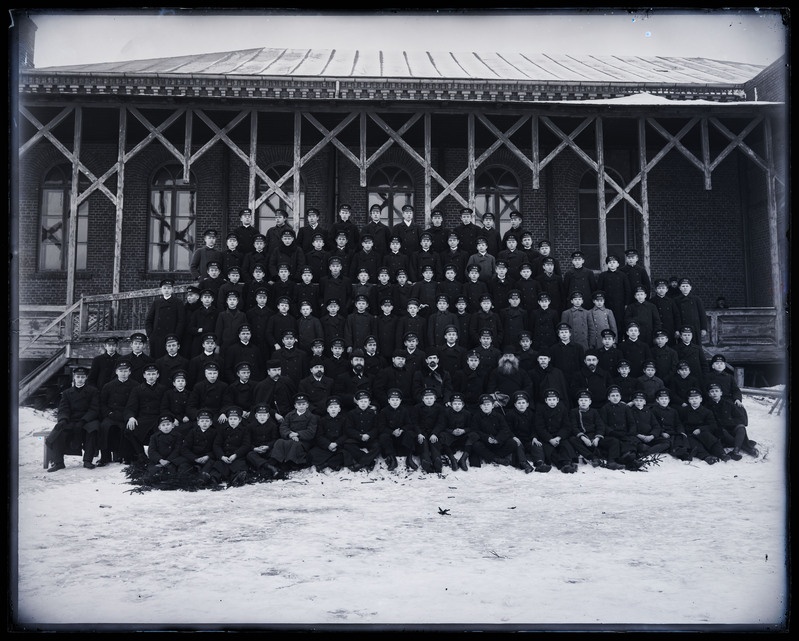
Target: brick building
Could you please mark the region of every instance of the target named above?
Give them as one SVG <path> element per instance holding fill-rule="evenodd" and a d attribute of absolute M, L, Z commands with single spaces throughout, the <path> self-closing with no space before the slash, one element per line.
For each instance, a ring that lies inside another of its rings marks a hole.
<path fill-rule="evenodd" d="M 261 230 L 270 228 L 276 207 L 285 209 L 294 228 L 302 226 L 307 207 L 319 208 L 324 225 L 332 223 L 338 202 L 351 204 L 355 223 L 365 224 L 370 204 L 380 204 L 385 222 L 397 222 L 402 204 L 413 204 L 417 222 L 427 225 L 432 209 L 443 210 L 446 227 L 457 225 L 462 206 L 496 214 L 504 231 L 512 210 L 519 210 L 535 240 L 549 239 L 562 263 L 575 248 L 586 252 L 588 266 L 599 271 L 608 252 L 636 246 L 653 277 L 688 276 L 709 310 L 719 295 L 740 312 L 735 331 L 746 333 L 749 321 L 759 335 L 729 351 L 742 363 L 778 359 L 784 348 L 787 250 L 786 59 L 766 68 L 740 63 L 678 58 L 561 60 L 542 54 L 497 55 L 407 54 L 261 49 L 186 57 L 38 69 L 34 65 L 35 25 L 27 19 L 18 42 L 18 122 L 13 143 L 18 150 L 15 206 L 19 317 L 42 318 L 69 308 L 83 297 L 114 296 L 154 288 L 167 272 L 183 284 L 193 283 L 187 263 L 205 228 L 234 229 L 241 208 L 252 207 Z M 727 344 L 719 334 L 712 339 L 719 350 L 730 348 L 732 315 L 727 317 Z"/>

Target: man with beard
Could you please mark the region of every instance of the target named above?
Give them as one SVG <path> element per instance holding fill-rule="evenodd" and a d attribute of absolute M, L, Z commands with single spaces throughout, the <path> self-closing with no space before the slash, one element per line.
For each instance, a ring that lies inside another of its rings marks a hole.
<path fill-rule="evenodd" d="M 589 390 L 591 399 L 597 399 L 592 402 L 593 408 L 598 410 L 605 404 L 606 400 L 607 389 L 613 383 L 612 378 L 609 373 L 599 367 L 599 359 L 596 350 L 591 349 L 586 352 L 584 359 L 584 365 L 573 375 L 571 389 L 571 396 L 574 405 L 577 402 L 578 394 L 581 390 Z"/>
<path fill-rule="evenodd" d="M 324 360 L 320 357 L 313 357 L 310 362 L 310 375 L 302 379 L 299 384 L 298 389 L 299 393 L 303 394 L 308 398 L 311 411 L 320 416 L 325 416 L 327 406 L 327 398 L 331 395 L 334 382 L 332 378 L 325 376 L 325 369 Z"/>
<path fill-rule="evenodd" d="M 426 350 L 425 363 L 414 373 L 413 384 L 413 393 L 416 398 L 420 397 L 423 392 L 430 389 L 434 390 L 438 401 L 445 404 L 449 402 L 450 396 L 453 390 L 452 381 L 450 374 L 439 367 L 439 357 L 438 350 L 433 347 Z"/>
<path fill-rule="evenodd" d="M 399 390 L 403 399 L 413 399 L 413 388 L 414 372 L 407 368 L 405 350 L 397 349 L 392 353 L 391 364 L 381 370 L 375 378 L 373 387 L 375 403 L 382 408 L 386 406 L 390 397 L 389 392 L 393 389 Z"/>
<path fill-rule="evenodd" d="M 360 391 L 365 391 L 372 397 L 372 380 L 365 372 L 365 362 L 364 353 L 361 348 L 355 348 L 350 355 L 350 368 L 347 372 L 340 374 L 334 379 L 333 394 L 337 395 L 341 400 L 342 410 L 346 413 L 356 408 L 356 394 Z"/>
<path fill-rule="evenodd" d="M 533 384 L 529 374 L 524 369 L 520 368 L 519 360 L 512 351 L 506 350 L 500 358 L 497 367 L 490 372 L 487 381 L 486 389 L 491 393 L 504 395 L 506 401 L 512 397 L 515 392 L 522 391 L 532 397 L 533 391 Z"/>
<path fill-rule="evenodd" d="M 281 362 L 275 358 L 266 362 L 267 377 L 256 385 L 253 396 L 253 403 L 266 403 L 275 419 L 279 422 L 293 409 L 295 390 L 294 383 L 288 376 L 282 375 Z"/>

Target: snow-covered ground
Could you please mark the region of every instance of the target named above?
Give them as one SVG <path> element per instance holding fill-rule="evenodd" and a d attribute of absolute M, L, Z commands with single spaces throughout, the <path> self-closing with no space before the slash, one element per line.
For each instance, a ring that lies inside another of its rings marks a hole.
<path fill-rule="evenodd" d="M 42 468 L 42 439 L 34 434 L 53 426 L 53 413 L 21 408 L 10 446 L 19 445 L 17 477 L 12 479 L 12 592 L 12 616 L 19 630 L 125 630 L 354 629 L 515 630 L 716 629 L 784 630 L 787 625 L 790 588 L 787 571 L 788 476 L 785 414 L 769 414 L 770 398 L 746 396 L 750 436 L 757 441 L 762 456 L 712 465 L 668 459 L 642 472 L 617 472 L 582 465 L 577 474 L 525 474 L 517 469 L 493 466 L 434 475 L 377 466 L 372 472 L 297 472 L 286 480 L 215 491 L 134 491 L 119 464 L 85 471 L 78 457 L 67 457 L 67 469 L 50 475 Z"/>

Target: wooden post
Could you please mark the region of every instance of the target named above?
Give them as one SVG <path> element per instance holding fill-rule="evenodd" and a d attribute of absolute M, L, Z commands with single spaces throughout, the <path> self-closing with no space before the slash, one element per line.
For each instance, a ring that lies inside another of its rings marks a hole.
<path fill-rule="evenodd" d="M 300 209 L 300 170 L 301 148 L 301 126 L 302 120 L 300 111 L 294 111 L 294 153 L 293 164 L 294 166 L 292 204 L 293 212 L 293 228 L 296 233 L 299 229 L 300 217 L 299 207 Z"/>
<path fill-rule="evenodd" d="M 468 206 L 473 209 L 475 200 L 475 169 L 476 165 L 475 158 L 475 127 L 474 112 L 469 112 L 467 124 L 468 166 L 469 175 L 468 196 Z"/>
<path fill-rule="evenodd" d="M 534 114 L 532 117 L 531 126 L 531 144 L 533 168 L 532 172 L 533 176 L 533 182 L 532 187 L 536 190 L 540 188 L 540 151 L 539 147 L 540 143 L 539 132 L 539 122 L 538 115 Z"/>
<path fill-rule="evenodd" d="M 124 203 L 126 134 L 127 124 L 127 108 L 122 104 L 119 109 L 119 126 L 117 172 L 118 179 L 117 184 L 114 246 L 112 289 L 113 294 L 119 293 L 121 285 L 121 264 Z M 119 304 L 117 300 L 113 300 L 111 305 L 112 313 L 112 327 L 115 328 L 119 312 Z"/>
<path fill-rule="evenodd" d="M 773 299 L 776 309 L 775 328 L 778 347 L 786 346 L 785 319 L 785 306 L 783 296 L 782 273 L 782 265 L 778 230 L 777 215 L 776 182 L 771 118 L 767 118 L 765 122 L 766 133 L 765 138 L 766 156 L 768 165 L 767 178 L 767 196 L 769 237 L 771 252 L 771 264 Z"/>
<path fill-rule="evenodd" d="M 431 191 L 431 167 L 432 163 L 431 132 L 431 115 L 429 111 L 424 114 L 424 152 L 425 156 L 424 175 L 425 191 L 424 216 L 424 228 L 428 227 L 430 223 L 430 213 L 432 196 Z"/>
<path fill-rule="evenodd" d="M 650 262 L 651 258 L 650 249 L 649 226 L 648 193 L 648 173 L 646 155 L 646 141 L 645 120 L 642 116 L 638 121 L 639 166 L 641 173 L 641 196 L 642 230 L 643 258 L 644 268 L 651 274 Z"/>
<path fill-rule="evenodd" d="M 367 165 L 367 115 L 365 111 L 361 111 L 359 122 L 359 138 L 360 142 L 359 167 L 360 186 L 364 189 L 367 185 L 367 175 L 366 171 Z"/>
<path fill-rule="evenodd" d="M 71 181 L 69 225 L 68 236 L 67 259 L 66 307 L 70 307 L 74 303 L 75 287 L 78 219 L 78 203 L 80 176 L 79 168 L 82 133 L 82 106 L 78 105 L 75 107 L 74 136 Z M 66 327 L 67 341 L 71 343 L 73 323 L 72 314 L 65 319 Z"/>
<path fill-rule="evenodd" d="M 605 193 L 605 173 L 604 150 L 603 121 L 601 116 L 597 116 L 595 123 L 597 164 L 597 200 L 599 232 L 599 264 L 601 272 L 607 254 L 607 229 L 606 225 L 607 215 Z"/>
<path fill-rule="evenodd" d="M 250 135 L 248 165 L 248 206 L 253 212 L 253 219 L 256 220 L 256 178 L 257 154 L 258 112 L 254 110 L 250 110 Z"/>

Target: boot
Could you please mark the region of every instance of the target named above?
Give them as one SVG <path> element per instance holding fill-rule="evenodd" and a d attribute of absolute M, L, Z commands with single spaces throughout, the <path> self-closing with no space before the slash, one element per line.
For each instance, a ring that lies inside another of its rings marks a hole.
<path fill-rule="evenodd" d="M 546 464 L 544 461 L 540 460 L 535 462 L 534 468 L 535 472 L 544 473 L 548 473 L 551 469 L 551 465 Z"/>
<path fill-rule="evenodd" d="M 466 471 L 468 471 L 468 453 L 464 452 L 458 462 L 458 466 L 461 470 Z"/>
<path fill-rule="evenodd" d="M 441 473 L 443 469 L 443 464 L 441 458 L 442 457 L 436 457 L 432 460 L 433 470 L 437 473 Z"/>
<path fill-rule="evenodd" d="M 390 456 L 386 458 L 387 466 L 387 470 L 392 471 L 398 467 L 398 463 L 397 458 L 396 456 Z"/>
<path fill-rule="evenodd" d="M 405 462 L 408 469 L 412 471 L 413 471 L 417 470 L 419 466 L 416 464 L 414 460 L 412 455 L 408 455 Z"/>
<path fill-rule="evenodd" d="M 50 472 L 54 472 L 65 469 L 65 465 L 63 461 L 59 462 L 54 462 L 52 466 L 50 466 L 47 470 L 48 474 Z"/>
<path fill-rule="evenodd" d="M 742 459 L 742 456 L 739 448 L 735 448 L 734 450 L 729 453 L 729 457 L 733 460 L 738 461 Z"/>
<path fill-rule="evenodd" d="M 456 470 L 458 469 L 458 462 L 456 458 L 453 454 L 449 454 L 447 458 L 451 469 Z"/>
<path fill-rule="evenodd" d="M 518 446 L 516 454 L 520 469 L 524 470 L 526 474 L 532 473 L 533 468 L 527 459 L 522 446 Z"/>

